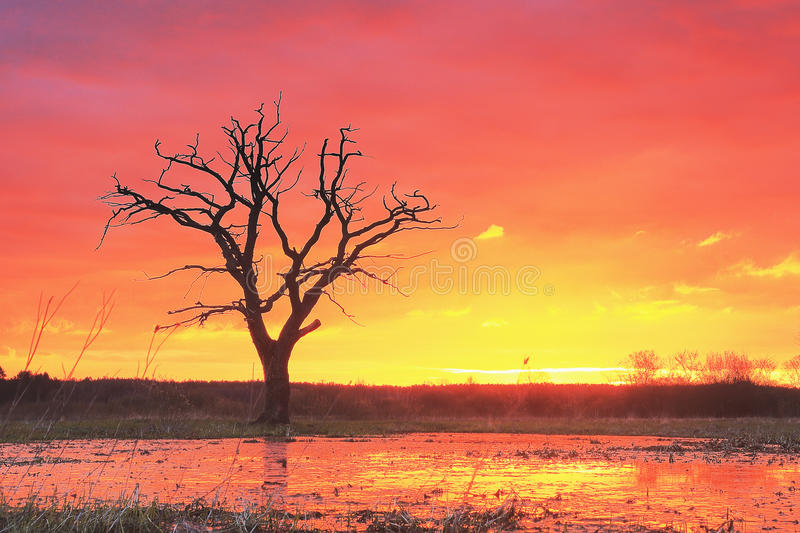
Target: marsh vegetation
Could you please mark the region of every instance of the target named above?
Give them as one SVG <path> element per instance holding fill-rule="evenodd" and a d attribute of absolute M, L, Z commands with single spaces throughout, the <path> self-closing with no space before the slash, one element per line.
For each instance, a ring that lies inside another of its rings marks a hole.
<path fill-rule="evenodd" d="M 779 445 L 737 446 L 729 441 L 651 437 L 555 436 L 438 433 L 388 437 L 259 439 L 61 441 L 0 445 L 5 524 L 24 523 L 40 515 L 43 524 L 87 522 L 75 530 L 95 531 L 89 522 L 108 527 L 118 517 L 121 530 L 172 530 L 179 522 L 196 529 L 211 526 L 220 530 L 463 531 L 526 528 L 547 531 L 691 531 L 725 524 L 739 530 L 767 527 L 792 528 L 797 500 L 796 482 L 800 469 L 797 454 Z"/>

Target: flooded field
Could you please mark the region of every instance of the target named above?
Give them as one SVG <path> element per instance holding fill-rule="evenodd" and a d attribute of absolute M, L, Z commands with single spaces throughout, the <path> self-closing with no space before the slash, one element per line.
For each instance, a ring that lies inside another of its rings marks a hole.
<path fill-rule="evenodd" d="M 21 501 L 31 497 L 85 500 L 138 496 L 142 501 L 188 503 L 198 499 L 236 507 L 247 502 L 321 515 L 334 524 L 347 514 L 404 509 L 417 516 L 440 514 L 467 504 L 477 509 L 494 508 L 513 499 L 529 510 L 530 528 L 594 530 L 600 527 L 641 527 L 696 531 L 731 523 L 739 531 L 799 531 L 800 498 L 796 489 L 800 481 L 800 463 L 795 455 L 781 453 L 781 449 L 733 450 L 715 441 L 647 437 L 559 436 L 494 434 L 418 434 L 398 437 L 343 439 L 309 437 L 285 443 L 258 439 L 123 441 L 102 440 L 0 445 L 0 496 L 8 501 Z"/>

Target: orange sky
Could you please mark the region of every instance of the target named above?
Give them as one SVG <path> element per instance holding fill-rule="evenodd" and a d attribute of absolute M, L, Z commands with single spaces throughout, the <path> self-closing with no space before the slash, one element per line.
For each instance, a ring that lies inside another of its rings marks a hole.
<path fill-rule="evenodd" d="M 651 348 L 664 355 L 683 349 L 738 350 L 781 362 L 800 351 L 800 217 L 797 213 L 800 159 L 800 7 L 791 2 L 574 2 L 474 3 L 252 3 L 221 9 L 202 2 L 114 6 L 90 2 L 37 8 L 29 2 L 5 2 L 0 10 L 0 230 L 4 249 L 0 266 L 0 364 L 12 375 L 22 367 L 40 293 L 61 295 L 79 279 L 80 284 L 44 336 L 34 367 L 58 374 L 72 362 L 104 291 L 116 290 L 116 306 L 105 331 L 78 366 L 77 376 L 133 376 L 144 357 L 154 324 L 167 322 L 166 310 L 197 298 L 196 291 L 183 298 L 192 277 L 143 283 L 142 277 L 190 262 L 216 262 L 215 250 L 203 237 L 161 222 L 113 231 L 100 251 L 95 251 L 107 211 L 95 198 L 108 189 L 113 171 L 127 184 L 156 176 L 161 167 L 151 150 L 156 138 L 175 151 L 199 134 L 210 150 L 221 142 L 219 127 L 231 114 L 243 115 L 283 91 L 283 117 L 292 130 L 288 141 L 314 148 L 348 122 L 360 128 L 360 148 L 368 154 L 352 171 L 374 184 L 422 188 L 439 203 L 446 220 L 464 220 L 456 231 L 400 235 L 387 250 L 432 253 L 403 264 L 397 283 L 410 289 L 410 298 L 371 292 L 340 297 L 361 327 L 322 301 L 317 314 L 324 326 L 297 345 L 290 367 L 294 380 L 407 384 L 441 380 L 516 381 L 524 357 L 532 368 L 615 368 L 629 351 Z M 257 360 L 239 316 L 231 316 L 172 336 L 157 357 L 156 376 L 177 379 L 247 379 Z M 615 372 L 552 371 L 552 381 L 608 381 Z M 444 267 L 469 287 L 447 291 L 431 285 L 432 269 Z M 299 202 L 289 230 L 298 237 L 308 231 L 308 205 Z M 510 281 L 509 291 L 489 291 L 482 273 L 492 272 Z M 450 253 L 453 242 L 474 247 L 475 257 L 459 263 Z M 229 300 L 228 282 L 204 288 Z M 267 233 L 260 249 L 269 257 L 278 251 Z"/>

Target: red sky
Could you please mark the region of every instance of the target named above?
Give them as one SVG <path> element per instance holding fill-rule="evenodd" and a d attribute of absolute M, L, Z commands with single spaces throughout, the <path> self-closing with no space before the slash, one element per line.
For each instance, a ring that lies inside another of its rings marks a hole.
<path fill-rule="evenodd" d="M 116 290 L 116 307 L 105 331 L 79 365 L 77 376 L 133 375 L 144 356 L 153 326 L 167 321 L 166 310 L 182 305 L 191 278 L 151 282 L 136 280 L 188 262 L 217 261 L 213 247 L 201 237 L 161 222 L 113 231 L 100 251 L 95 251 L 108 210 L 95 199 L 109 188 L 113 171 L 129 185 L 157 175 L 161 167 L 151 148 L 156 138 L 175 151 L 201 134 L 201 145 L 214 149 L 222 140 L 219 128 L 232 113 L 245 118 L 258 103 L 283 95 L 282 116 L 290 128 L 289 142 L 314 148 L 348 122 L 359 128 L 360 148 L 371 157 L 359 161 L 353 172 L 375 184 L 422 188 L 439 203 L 446 220 L 464 220 L 456 231 L 399 236 L 392 248 L 406 253 L 433 250 L 422 259 L 402 263 L 401 285 L 417 264 L 427 269 L 409 298 L 374 293 L 341 297 L 362 327 L 323 302 L 317 314 L 325 326 L 298 344 L 291 365 L 293 379 L 400 384 L 444 380 L 515 380 L 524 356 L 533 368 L 616 367 L 629 351 L 651 348 L 666 356 L 685 347 L 702 351 L 730 349 L 782 361 L 797 353 L 800 327 L 800 217 L 797 213 L 800 157 L 800 7 L 794 2 L 655 2 L 345 3 L 236 3 L 234 7 L 211 2 L 131 3 L 125 8 L 98 1 L 52 5 L 6 1 L 0 9 L 0 235 L 4 244 L 0 273 L 0 363 L 11 375 L 22 367 L 40 293 L 60 295 L 79 279 L 80 283 L 45 335 L 34 366 L 60 375 L 62 361 L 69 368 L 104 291 Z M 156 376 L 177 379 L 249 379 L 256 358 L 240 319 L 233 316 L 173 335 L 158 355 Z M 480 287 L 442 293 L 429 287 L 432 260 L 472 279 L 484 268 L 504 269 L 513 286 L 505 295 Z M 450 257 L 453 241 L 476 237 L 494 225 L 504 228 L 476 241 L 477 257 L 462 264 Z M 551 380 L 607 380 L 607 373 L 551 372 Z M 538 269 L 537 294 L 518 290 L 517 274 Z M 307 207 L 293 217 L 291 231 L 300 237 L 308 228 Z M 276 254 L 275 242 L 265 234 L 263 254 Z M 225 283 L 206 289 L 228 299 Z"/>

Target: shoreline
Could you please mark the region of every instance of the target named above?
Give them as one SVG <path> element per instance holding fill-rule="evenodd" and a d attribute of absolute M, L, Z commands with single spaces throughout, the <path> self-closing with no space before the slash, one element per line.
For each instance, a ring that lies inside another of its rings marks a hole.
<path fill-rule="evenodd" d="M 90 439 L 163 439 L 284 438 L 312 436 L 329 437 L 384 437 L 416 433 L 504 433 L 542 435 L 576 435 L 643 436 L 729 440 L 741 445 L 780 445 L 789 450 L 800 449 L 800 419 L 755 417 L 751 418 L 542 418 L 538 417 L 498 418 L 452 418 L 432 417 L 409 420 L 386 420 L 299 417 L 289 426 L 267 426 L 230 418 L 211 418 L 195 414 L 159 417 L 46 420 L 13 420 L 0 425 L 0 443 L 14 443 Z"/>

